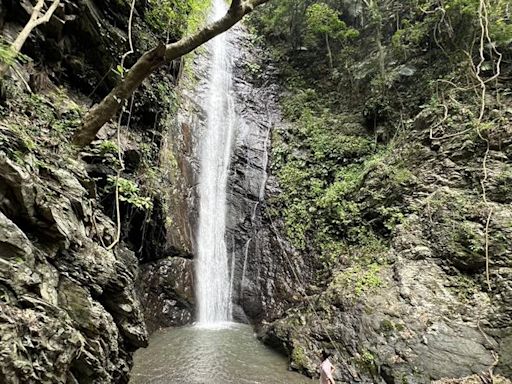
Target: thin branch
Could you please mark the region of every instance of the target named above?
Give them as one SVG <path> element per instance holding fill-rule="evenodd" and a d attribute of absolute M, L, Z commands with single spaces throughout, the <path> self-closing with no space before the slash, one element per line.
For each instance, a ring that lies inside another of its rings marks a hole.
<path fill-rule="evenodd" d="M 133 17 L 135 8 L 135 4 L 136 0 L 132 0 L 131 8 L 130 13 L 128 24 L 128 28 L 129 50 L 123 54 L 121 61 L 121 66 L 124 70 L 124 63 L 127 56 L 134 53 L 134 48 L 132 36 L 132 31 Z"/>
<path fill-rule="evenodd" d="M 123 113 L 121 113 L 118 118 L 117 131 L 117 139 L 118 153 L 119 168 L 117 169 L 115 181 L 115 198 L 116 218 L 117 224 L 116 233 L 116 237 L 114 240 L 106 249 L 109 250 L 113 249 L 119 242 L 121 238 L 121 214 L 120 210 L 119 185 L 119 181 L 122 172 L 125 168 L 124 163 L 122 156 L 121 147 L 120 130 L 122 119 Z M 124 106 L 123 111 L 124 113 Z"/>
<path fill-rule="evenodd" d="M 485 232 L 485 244 L 486 266 L 486 282 L 488 287 L 489 293 L 492 289 L 490 282 L 490 272 L 489 245 L 489 227 L 493 212 L 493 208 L 491 205 L 489 208 L 488 216 L 486 221 Z"/>
<path fill-rule="evenodd" d="M 45 0 L 38 0 L 37 4 L 32 8 L 32 12 L 29 20 L 9 48 L 12 53 L 14 58 L 18 55 L 28 37 L 32 33 L 33 29 L 42 24 L 48 22 L 51 18 L 54 12 L 60 3 L 60 0 L 54 0 L 52 4 L 48 10 L 40 18 L 40 15 L 45 3 Z M 2 63 L 0 66 L 0 81 L 5 76 L 9 68 L 11 63 Z"/>
<path fill-rule="evenodd" d="M 60 4 L 60 0 L 54 0 L 54 1 L 50 7 L 45 13 L 42 17 L 37 19 L 34 24 L 34 28 L 42 24 L 49 22 L 53 14 L 59 5 Z"/>
<path fill-rule="evenodd" d="M 491 290 L 489 266 L 490 262 L 489 247 L 489 227 L 493 212 L 493 208 L 487 199 L 486 190 L 486 185 L 488 178 L 488 172 L 487 163 L 490 151 L 490 144 L 489 139 L 483 136 L 481 130 L 481 125 L 484 115 L 486 107 L 486 95 L 487 87 L 481 76 L 482 67 L 485 61 L 485 43 L 488 42 L 491 47 L 491 53 L 494 52 L 498 57 L 496 72 L 488 81 L 496 79 L 500 76 L 500 69 L 502 58 L 502 54 L 498 52 L 489 35 L 489 24 L 486 0 L 480 0 L 478 11 L 479 22 L 481 31 L 479 42 L 479 52 L 480 60 L 475 68 L 473 61 L 470 61 L 473 67 L 474 75 L 479 83 L 481 88 L 480 106 L 480 110 L 477 123 L 477 131 L 478 135 L 486 144 L 486 150 L 482 164 L 484 176 L 481 182 L 483 200 L 488 209 L 488 214 L 485 229 L 485 249 L 486 271 L 486 281 L 489 290 Z"/>

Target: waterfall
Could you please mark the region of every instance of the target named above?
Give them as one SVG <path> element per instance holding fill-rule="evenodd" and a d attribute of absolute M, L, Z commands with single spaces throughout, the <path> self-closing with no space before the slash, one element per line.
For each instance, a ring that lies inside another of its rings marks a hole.
<path fill-rule="evenodd" d="M 232 64 L 229 53 L 230 49 L 229 34 L 225 33 L 216 37 L 208 45 L 210 61 L 208 84 L 208 93 L 204 105 L 207 119 L 206 130 L 201 137 L 199 185 L 199 222 L 197 236 L 196 293 L 198 305 L 198 320 L 201 325 L 222 322 L 231 320 L 231 288 L 225 236 L 227 204 L 226 192 L 228 175 L 236 117 L 234 110 L 234 101 L 231 94 L 232 86 Z M 224 0 L 213 0 L 212 18 L 219 19 L 228 10 Z"/>

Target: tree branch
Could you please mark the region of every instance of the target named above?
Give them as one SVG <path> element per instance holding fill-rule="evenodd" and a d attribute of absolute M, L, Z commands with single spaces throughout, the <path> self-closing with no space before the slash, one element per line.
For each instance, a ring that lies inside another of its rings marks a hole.
<path fill-rule="evenodd" d="M 249 7 L 246 3 L 239 0 L 233 0 L 233 1 L 227 13 L 220 19 L 208 25 L 196 33 L 188 37 L 182 39 L 175 43 L 168 45 L 166 51 L 166 60 L 171 61 L 192 51 L 199 46 L 205 43 L 214 37 L 228 30 L 245 16 L 246 14 L 251 12 L 253 8 Z"/>
<path fill-rule="evenodd" d="M 39 18 L 35 21 L 34 26 L 35 27 L 48 22 L 59 5 L 60 4 L 60 0 L 54 0 L 52 4 L 43 16 Z"/>
<path fill-rule="evenodd" d="M 98 104 L 88 111 L 83 120 L 81 128 L 76 132 L 73 138 L 74 145 L 82 146 L 88 145 L 94 138 L 101 127 L 114 116 L 121 106 L 141 83 L 145 79 L 165 62 L 165 45 L 162 44 L 151 50 L 145 53 L 132 67 L 127 73 L 124 79 Z"/>
<path fill-rule="evenodd" d="M 144 54 L 127 73 L 125 78 L 98 104 L 89 111 L 84 118 L 82 125 L 73 137 L 73 143 L 81 147 L 85 146 L 91 143 L 99 130 L 107 122 L 116 114 L 120 107 L 131 95 L 140 84 L 152 73 L 162 65 L 189 53 L 201 45 L 232 27 L 257 6 L 271 0 L 233 0 L 226 14 L 220 19 L 209 24 L 197 32 L 174 43 L 167 45 L 161 45 Z"/>
<path fill-rule="evenodd" d="M 60 3 L 60 0 L 54 0 L 52 4 L 46 12 L 40 17 L 41 12 L 45 4 L 45 0 L 38 0 L 37 4 L 32 8 L 32 12 L 29 20 L 10 47 L 10 49 L 13 59 L 18 55 L 28 37 L 34 28 L 49 21 L 51 18 L 54 12 Z M 0 82 L 8 71 L 11 62 L 5 62 L 0 64 Z"/>

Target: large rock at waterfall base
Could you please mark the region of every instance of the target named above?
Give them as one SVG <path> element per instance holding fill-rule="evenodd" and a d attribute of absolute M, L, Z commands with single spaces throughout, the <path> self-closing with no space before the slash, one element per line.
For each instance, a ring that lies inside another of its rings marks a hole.
<path fill-rule="evenodd" d="M 139 284 L 142 292 L 144 292 L 142 299 L 146 321 L 149 330 L 153 331 L 161 327 L 178 326 L 191 323 L 194 319 L 195 298 L 194 295 L 194 273 L 192 260 L 179 257 L 169 257 L 158 261 L 145 264 L 141 266 L 142 271 Z"/>

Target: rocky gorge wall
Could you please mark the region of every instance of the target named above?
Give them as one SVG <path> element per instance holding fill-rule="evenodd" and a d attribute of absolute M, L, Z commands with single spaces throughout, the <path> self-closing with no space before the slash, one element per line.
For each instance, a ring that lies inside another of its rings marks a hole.
<path fill-rule="evenodd" d="M 281 117 L 277 103 L 277 88 L 273 83 L 272 75 L 258 76 L 251 69 L 261 52 L 251 41 L 250 35 L 244 27 L 235 27 L 230 33 L 230 44 L 236 45 L 238 54 L 231 58 L 234 66 L 233 90 L 235 97 L 235 109 L 238 117 L 228 182 L 228 209 L 226 241 L 232 274 L 232 287 L 234 308 L 233 315 L 236 320 L 254 324 L 277 317 L 287 307 L 295 291 L 295 283 L 281 249 L 287 244 L 280 244 L 274 231 L 264 214 L 266 194 L 269 189 L 277 193 L 276 181 L 267 175 L 271 135 L 271 130 L 280 123 Z M 178 88 L 179 100 L 173 135 L 179 144 L 175 151 L 179 173 L 182 177 L 184 189 L 179 192 L 175 200 L 186 218 L 179 223 L 179 232 L 188 234 L 185 249 L 190 250 L 188 255 L 175 255 L 150 264 L 148 269 L 144 266 L 143 280 L 149 281 L 155 293 L 150 295 L 155 306 L 154 313 L 159 313 L 160 325 L 182 325 L 194 321 L 193 262 L 195 232 L 197 223 L 197 183 L 199 172 L 199 152 L 201 136 L 206 128 L 205 113 L 202 101 L 206 99 L 209 64 L 208 45 L 196 53 Z M 185 208 L 179 196 L 188 196 Z M 176 244 L 175 239 L 169 238 L 167 244 Z"/>
<path fill-rule="evenodd" d="M 133 112 L 121 134 L 121 149 L 126 166 L 121 177 L 138 182 L 140 197 L 150 197 L 151 212 L 123 202 L 121 244 L 112 250 L 108 249 L 116 237 L 114 200 L 110 181 L 117 173 L 116 125 L 110 124 L 100 133 L 99 140 L 79 156 L 64 147 L 82 112 L 108 90 L 118 76 L 112 71 L 126 47 L 127 4 L 117 2 L 65 1 L 50 26 L 37 32 L 27 44 L 25 54 L 43 59 L 18 66 L 10 87 L 3 91 L 0 128 L 0 382 L 127 382 L 132 352 L 147 343 L 147 332 L 161 327 L 187 324 L 194 320 L 193 261 L 197 206 L 198 143 L 204 126 L 204 113 L 198 101 L 204 94 L 208 58 L 200 49 L 189 69 L 176 62 L 150 79 L 135 97 Z M 337 378 L 347 382 L 426 383 L 446 377 L 459 377 L 492 370 L 509 377 L 512 370 L 510 259 L 511 230 L 510 193 L 510 123 L 503 124 L 503 134 L 491 138 L 488 190 L 494 214 L 491 223 L 491 292 L 487 290 L 483 272 L 486 261 L 479 245 L 485 236 L 486 214 L 478 190 L 484 148 L 470 140 L 441 142 L 429 138 L 434 119 L 426 112 L 408 121 L 409 134 L 365 174 L 354 201 L 361 204 L 376 227 L 385 228 L 380 209 L 389 199 L 404 208 L 404 216 L 388 235 L 390 247 L 373 251 L 370 265 L 356 265 L 344 254 L 327 274 L 319 273 L 318 254 L 291 247 L 282 212 L 275 213 L 273 199 L 283 193 L 275 166 L 284 150 L 305 161 L 305 168 L 313 164 L 304 147 L 292 147 L 296 123 L 281 115 L 284 75 L 240 27 L 233 42 L 241 47 L 235 59 L 234 90 L 240 122 L 229 179 L 228 254 L 232 256 L 235 319 L 258 324 L 260 339 L 290 356 L 291 367 L 315 377 L 320 349 L 336 351 Z M 13 35 L 28 12 L 15 1 L 2 1 L 0 17 L 3 34 Z M 143 21 L 145 5 L 136 8 L 136 44 L 139 53 L 159 39 Z M 341 132 L 374 137 L 361 114 L 351 110 Z M 407 164 L 408 173 L 395 173 L 395 163 Z M 304 300 L 307 295 L 314 311 Z"/>
<path fill-rule="evenodd" d="M 226 239 L 229 254 L 236 259 L 233 263 L 233 301 L 235 305 L 235 318 L 255 324 L 274 319 L 290 306 L 298 286 L 283 249 L 289 247 L 281 240 L 278 232 L 266 213 L 267 198 L 280 192 L 275 179 L 269 172 L 271 149 L 272 131 L 283 124 L 278 99 L 279 88 L 275 81 L 275 69 L 270 62 L 264 63 L 265 69 L 262 73 L 258 69 L 262 64 L 259 58 L 264 56 L 262 48 L 255 45 L 252 40 L 253 36 L 244 28 L 239 28 L 234 43 L 240 48 L 240 55 L 234 59 L 234 92 L 236 96 L 236 109 L 240 118 L 239 133 L 236 139 L 228 185 L 228 215 Z M 291 257 L 295 270 L 307 272 L 302 260 Z"/>
<path fill-rule="evenodd" d="M 88 197 L 87 184 L 91 180 L 82 166 L 64 167 L 60 164 L 47 163 L 37 171 L 16 163 L 3 151 L 0 156 L 1 202 L 1 277 L 0 330 L 1 338 L 0 357 L 1 363 L 0 380 L 5 383 L 70 382 L 127 382 L 133 351 L 147 344 L 147 334 L 139 302 L 134 287 L 137 270 L 137 260 L 133 252 L 123 245 L 111 252 L 100 245 L 100 239 L 111 242 L 115 233 L 112 221 L 101 212 Z"/>
<path fill-rule="evenodd" d="M 453 56 L 444 61 L 436 37 L 425 36 L 420 49 L 404 57 L 394 51 L 396 40 L 392 40 L 396 20 L 411 17 L 396 10 L 411 10 L 403 2 L 383 1 L 374 8 L 352 7 L 356 3 L 336 2 L 339 17 L 359 33 L 338 47 L 337 68 L 330 68 L 321 44 L 293 48 L 288 40 L 300 39 L 295 35 L 282 39 L 290 24 L 272 25 L 280 31 L 265 29 L 277 9 L 285 14 L 286 5 L 278 4 L 253 22 L 275 64 L 283 121 L 273 131 L 270 169 L 281 189 L 267 196 L 267 214 L 294 251 L 288 252 L 304 270 L 301 284 L 306 290 L 296 292 L 297 300 L 273 322 L 260 324 L 259 335 L 262 340 L 290 355 L 291 367 L 315 378 L 322 349 L 334 353 L 335 381 L 374 383 L 428 383 L 453 378 L 444 382 L 510 382 L 511 374 L 510 245 L 512 241 L 510 199 L 511 163 L 510 154 L 511 100 L 508 96 L 510 65 L 501 67 L 503 78 L 485 94 L 485 134 L 476 129 L 473 117 L 478 109 L 469 96 L 451 83 L 447 91 L 439 85 L 446 79 L 457 79 L 458 72 L 448 72 Z M 379 24 L 370 21 L 377 8 Z M 510 50 L 502 46 L 503 57 L 510 57 Z M 265 58 L 259 70 L 265 73 Z"/>
<path fill-rule="evenodd" d="M 29 62 L 16 65 L 2 91 L 2 129 L 0 139 L 3 159 L 2 178 L 3 261 L 2 278 L 2 378 L 8 382 L 66 381 L 73 382 L 127 382 L 133 351 L 147 344 L 147 334 L 161 327 L 187 324 L 193 321 L 195 308 L 193 262 L 197 196 L 196 188 L 198 169 L 197 150 L 205 116 L 197 99 L 204 96 L 208 60 L 201 49 L 188 69 L 176 62 L 145 82 L 132 101 L 133 108 L 121 118 L 120 142 L 114 122 L 107 124 L 90 147 L 78 154 L 69 146 L 68 140 L 84 111 L 104 94 L 117 80 L 114 67 L 126 48 L 129 7 L 123 4 L 84 2 L 64 2 L 48 25 L 34 32 L 23 50 Z M 274 256 L 274 250 L 281 246 L 262 216 L 267 179 L 266 171 L 270 129 L 279 119 L 274 103 L 276 89 L 250 75 L 250 65 L 256 53 L 245 32 L 240 28 L 235 31 L 235 43 L 241 46 L 240 57 L 235 58 L 237 107 L 241 120 L 232 162 L 228 244 L 233 263 L 236 318 L 247 323 L 276 317 L 293 294 L 293 283 L 280 258 Z M 148 8 L 137 6 L 134 16 L 134 42 L 138 53 L 157 42 L 158 36 L 144 18 Z M 14 2 L 2 3 L 1 23 L 3 35 L 13 38 L 28 15 L 28 10 Z M 136 191 L 120 200 L 121 225 L 120 242 L 115 247 L 117 217 L 113 185 L 119 166 L 118 149 L 125 164 L 120 175 L 127 188 Z M 149 202 L 151 209 L 132 204 L 129 200 Z M 181 84 L 173 87 L 185 69 Z"/>
<path fill-rule="evenodd" d="M 161 325 L 152 307 L 151 297 L 141 294 L 152 290 L 141 285 L 153 260 L 165 259 L 169 255 L 189 255 L 187 233 L 179 232 L 181 221 L 189 219 L 177 209 L 188 201 L 181 198 L 179 204 L 168 196 L 169 191 L 179 192 L 181 177 L 174 152 L 181 142 L 169 139 L 175 112 L 175 95 L 173 88 L 180 71 L 180 63 L 172 63 L 142 85 L 132 100 L 132 109 L 122 115 L 120 135 L 117 141 L 117 123 L 108 123 L 91 145 L 78 153 L 68 142 L 85 111 L 103 96 L 118 81 L 119 73 L 114 70 L 128 47 L 128 21 L 131 7 L 123 1 L 63 1 L 49 23 L 34 31 L 23 48 L 24 59 L 18 62 L 2 84 L 0 114 L 0 383 L 66 382 L 71 383 L 128 383 L 133 351 L 147 344 L 148 331 Z M 150 22 L 151 4 L 138 4 L 134 11 L 133 36 L 136 53 L 127 59 L 127 63 L 163 38 L 174 39 L 180 34 L 162 33 Z M 28 19 L 30 7 L 17 1 L 1 1 L 0 6 L 0 28 L 5 39 L 12 39 Z M 121 228 L 117 244 L 115 184 L 117 174 L 119 178 Z M 166 285 L 157 281 L 155 291 Z"/>

